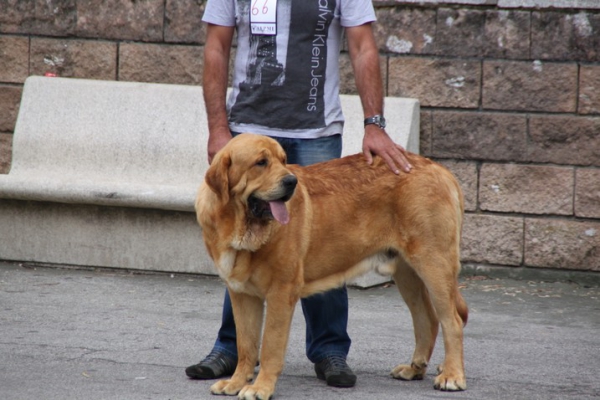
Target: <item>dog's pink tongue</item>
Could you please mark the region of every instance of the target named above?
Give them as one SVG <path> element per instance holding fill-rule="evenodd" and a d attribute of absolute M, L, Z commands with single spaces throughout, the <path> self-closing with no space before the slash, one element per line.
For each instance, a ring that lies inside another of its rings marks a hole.
<path fill-rule="evenodd" d="M 284 201 L 271 201 L 269 203 L 271 212 L 276 220 L 280 223 L 284 225 L 289 223 L 290 218 L 286 207 Z"/>

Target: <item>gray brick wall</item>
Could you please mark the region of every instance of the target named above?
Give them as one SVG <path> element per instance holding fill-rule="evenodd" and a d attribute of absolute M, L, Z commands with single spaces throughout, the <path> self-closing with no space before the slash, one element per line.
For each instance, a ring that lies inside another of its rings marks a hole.
<path fill-rule="evenodd" d="M 374 25 L 387 95 L 419 98 L 421 105 L 421 153 L 442 163 L 454 172 L 464 188 L 466 215 L 463 236 L 463 262 L 470 265 L 531 270 L 535 268 L 600 271 L 600 1 L 578 0 L 578 10 L 565 0 L 375 0 L 378 22 Z M 29 76 L 53 72 L 66 77 L 200 85 L 205 27 L 199 22 L 205 5 L 202 0 L 91 1 L 71 0 L 0 0 L 0 174 L 10 169 L 11 142 L 24 80 Z M 356 93 L 348 53 L 341 54 L 342 93 Z"/>

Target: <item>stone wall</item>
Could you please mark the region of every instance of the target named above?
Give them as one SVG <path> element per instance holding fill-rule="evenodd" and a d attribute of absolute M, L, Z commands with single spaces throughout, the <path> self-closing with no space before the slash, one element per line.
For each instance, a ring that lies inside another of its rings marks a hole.
<path fill-rule="evenodd" d="M 421 153 L 447 165 L 460 179 L 466 195 L 466 216 L 463 237 L 463 264 L 488 268 L 512 267 L 511 271 L 554 269 L 600 271 L 600 4 L 595 0 L 578 0 L 576 10 L 568 0 L 398 0 L 374 1 L 379 19 L 375 27 L 388 96 L 417 97 L 421 102 Z M 202 0 L 0 0 L 0 172 L 7 173 L 10 165 L 10 146 L 24 80 L 29 76 L 51 72 L 63 77 L 200 85 L 205 31 L 200 21 L 204 5 Z M 347 53 L 341 54 L 343 93 L 355 93 L 355 84 Z"/>

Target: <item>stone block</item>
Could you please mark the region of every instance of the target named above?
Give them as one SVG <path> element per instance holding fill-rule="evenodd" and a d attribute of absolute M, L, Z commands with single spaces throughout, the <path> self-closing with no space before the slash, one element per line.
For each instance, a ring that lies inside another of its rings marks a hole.
<path fill-rule="evenodd" d="M 566 13 L 551 11 L 533 11 L 531 17 L 532 30 L 531 51 L 532 58 L 560 60 L 600 61 L 600 14 L 581 10 L 582 11 Z"/>
<path fill-rule="evenodd" d="M 17 118 L 22 92 L 22 87 L 5 85 L 0 84 L 0 132 L 13 132 Z"/>
<path fill-rule="evenodd" d="M 573 168 L 566 167 L 487 163 L 482 166 L 480 171 L 479 204 L 481 210 L 499 212 L 536 214 L 573 215 L 574 175 Z"/>
<path fill-rule="evenodd" d="M 517 161 L 526 159 L 527 129 L 527 120 L 525 115 L 506 113 L 465 112 L 444 111 L 436 110 L 433 115 L 432 157 L 446 158 Z"/>
<path fill-rule="evenodd" d="M 119 79 L 127 81 L 184 84 L 196 85 L 201 83 L 203 64 L 202 48 L 195 46 L 143 44 L 128 43 L 120 45 L 119 58 Z"/>
<path fill-rule="evenodd" d="M 464 261 L 491 264 L 514 266 L 521 265 L 523 258 L 523 235 L 524 225 L 523 218 L 476 214 L 465 214 L 461 247 L 461 259 Z"/>
<path fill-rule="evenodd" d="M 206 30 L 206 24 L 202 22 L 205 6 L 205 2 L 196 0 L 167 0 L 165 12 L 165 31 L 164 36 L 165 42 L 202 44 L 205 42 Z"/>
<path fill-rule="evenodd" d="M 578 112 L 582 114 L 600 114 L 600 65 L 580 65 L 579 92 L 579 101 Z"/>
<path fill-rule="evenodd" d="M 30 60 L 32 75 L 43 75 L 48 71 L 62 77 L 68 77 L 107 80 L 115 80 L 117 76 L 117 44 L 112 42 L 79 40 L 32 38 Z"/>
<path fill-rule="evenodd" d="M 0 81 L 10 83 L 23 83 L 28 75 L 28 66 L 29 58 L 28 54 L 29 50 L 29 40 L 27 37 L 11 36 L 0 36 Z"/>
<path fill-rule="evenodd" d="M 528 146 L 529 160 L 536 162 L 548 162 L 560 164 L 590 166 L 600 166 L 600 117 L 532 115 L 529 122 L 530 129 Z"/>
<path fill-rule="evenodd" d="M 13 135 L 11 134 L 0 133 L 0 174 L 7 174 L 10 170 L 12 150 L 12 141 Z"/>
<path fill-rule="evenodd" d="M 525 218 L 525 264 L 529 266 L 547 268 L 600 271 L 600 223 L 596 221 L 577 221 L 558 219 L 537 219 Z"/>
<path fill-rule="evenodd" d="M 465 211 L 477 211 L 478 182 L 478 177 L 477 164 L 474 162 L 470 162 L 447 160 L 437 160 L 453 173 L 459 182 L 464 196 Z"/>
<path fill-rule="evenodd" d="M 82 37 L 121 40 L 152 41 L 163 41 L 164 6 L 164 0 L 127 1 L 117 0 L 106 0 L 102 2 L 87 0 L 77 2 L 77 36 Z"/>
<path fill-rule="evenodd" d="M 568 64 L 560 63 L 542 62 L 538 60 L 532 62 L 514 61 L 492 61 L 486 60 L 483 64 L 483 87 L 482 104 L 484 109 L 527 111 L 558 112 L 575 112 L 577 100 L 577 65 L 573 63 Z"/>
<path fill-rule="evenodd" d="M 433 122 L 432 111 L 421 109 L 420 118 L 420 154 L 428 157 L 432 157 L 432 134 Z"/>
<path fill-rule="evenodd" d="M 72 0 L 31 0 L 25 1 L 11 0 L 13 1 L 0 0 L 0 32 L 5 33 L 12 33 L 38 35 L 53 36 L 69 36 L 74 34 L 76 23 L 78 3 L 83 3 L 82 1 Z"/>
<path fill-rule="evenodd" d="M 486 12 L 485 30 L 485 46 L 483 50 L 484 56 L 492 58 L 523 59 L 529 58 L 530 38 L 530 13 L 522 11 L 494 10 L 490 10 Z"/>
<path fill-rule="evenodd" d="M 577 217 L 598 218 L 600 219 L 600 169 L 586 169 L 578 168 L 576 172 L 575 209 L 575 214 Z"/>
<path fill-rule="evenodd" d="M 474 61 L 451 59 L 404 57 L 395 57 L 389 59 L 389 76 L 388 91 L 391 96 L 418 98 L 422 106 L 431 107 L 478 108 L 480 99 L 481 66 L 479 61 Z"/>
<path fill-rule="evenodd" d="M 388 53 L 405 54 L 432 54 L 436 29 L 436 11 L 433 9 L 423 9 L 403 7 L 389 7 L 377 9 L 377 23 L 374 24 L 374 32 L 377 44 L 380 51 Z"/>
<path fill-rule="evenodd" d="M 522 0 L 471 0 L 474 1 L 484 1 L 488 4 L 497 4 L 498 7 L 505 8 L 545 8 L 549 6 L 558 9 L 572 9 L 575 5 L 579 8 L 600 9 L 600 3 L 596 0 Z M 460 0 L 460 3 L 466 4 L 466 0 Z M 411 1 L 423 1 L 421 0 L 408 0 Z"/>
<path fill-rule="evenodd" d="M 438 8 L 437 15 L 437 20 L 436 33 L 434 41 L 435 45 L 435 54 L 469 57 L 482 56 L 485 45 L 485 12 L 480 10 L 465 9 Z"/>

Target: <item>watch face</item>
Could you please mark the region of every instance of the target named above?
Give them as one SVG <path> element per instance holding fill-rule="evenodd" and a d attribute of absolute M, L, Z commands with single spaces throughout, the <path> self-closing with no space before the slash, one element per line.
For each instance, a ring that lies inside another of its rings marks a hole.
<path fill-rule="evenodd" d="M 384 117 L 380 115 L 375 115 L 375 116 L 368 118 L 364 121 L 365 126 L 369 124 L 373 124 L 381 128 L 385 128 L 386 124 L 386 121 Z"/>

